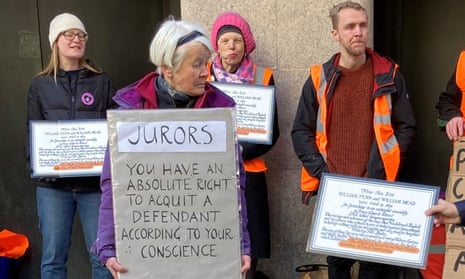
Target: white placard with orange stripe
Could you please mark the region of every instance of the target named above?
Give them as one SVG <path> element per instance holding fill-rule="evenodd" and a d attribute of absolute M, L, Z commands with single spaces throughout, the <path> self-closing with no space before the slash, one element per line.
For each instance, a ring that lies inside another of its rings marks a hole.
<path fill-rule="evenodd" d="M 62 177 L 85 176 L 99 176 L 101 172 L 108 137 L 106 120 L 74 120 L 52 121 L 43 120 L 39 121 L 30 121 L 30 161 L 32 170 L 31 177 Z"/>
<path fill-rule="evenodd" d="M 258 85 L 216 82 L 212 82 L 210 83 L 234 99 L 236 103 L 237 119 L 236 118 L 238 139 L 248 142 L 262 144 L 271 144 L 272 140 L 275 100 L 275 87 Z"/>
<path fill-rule="evenodd" d="M 306 251 L 316 253 L 413 268 L 425 268 L 433 224 L 433 218 L 425 216 L 424 211 L 437 202 L 440 187 L 400 182 L 389 182 L 384 180 L 329 174 L 325 173 L 322 177 L 319 190 L 318 199 L 314 213 L 311 230 Z"/>

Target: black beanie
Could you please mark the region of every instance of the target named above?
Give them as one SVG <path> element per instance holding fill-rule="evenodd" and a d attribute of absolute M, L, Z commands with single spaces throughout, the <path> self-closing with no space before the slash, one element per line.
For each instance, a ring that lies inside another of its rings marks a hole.
<path fill-rule="evenodd" d="M 229 32 L 234 32 L 240 34 L 242 37 L 243 35 L 238 27 L 231 25 L 224 25 L 219 29 L 217 34 L 216 41 L 218 41 L 218 40 L 222 34 Z"/>

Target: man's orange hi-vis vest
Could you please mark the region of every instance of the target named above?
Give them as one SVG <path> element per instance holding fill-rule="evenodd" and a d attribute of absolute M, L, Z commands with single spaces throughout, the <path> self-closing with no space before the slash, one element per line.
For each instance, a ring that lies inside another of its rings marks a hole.
<path fill-rule="evenodd" d="M 463 116 L 465 116 L 465 99 L 463 95 L 465 94 L 465 51 L 462 51 L 457 62 L 456 71 L 456 83 L 459 89 L 461 90 L 462 94 L 462 100 L 460 105 L 460 109 L 462 113 Z"/>
<path fill-rule="evenodd" d="M 250 84 L 265 85 L 269 85 L 273 72 L 271 69 L 257 66 L 254 63 L 254 79 Z M 268 170 L 265 161 L 261 158 L 253 158 L 255 159 L 245 160 L 244 163 L 244 167 L 246 172 L 262 172 Z M 207 81 L 213 81 L 213 77 L 211 75 L 211 63 L 207 64 L 208 74 Z"/>
<path fill-rule="evenodd" d="M 374 131 L 376 140 L 386 174 L 386 180 L 390 181 L 394 181 L 397 176 L 400 163 L 400 149 L 391 124 L 391 111 L 392 105 L 391 94 L 377 96 L 374 100 Z M 322 65 L 315 65 L 310 68 L 310 73 L 314 87 L 316 91 L 319 107 L 317 117 L 316 134 L 315 141 L 320 153 L 325 161 L 327 156 L 327 148 L 328 140 L 326 132 L 326 128 L 328 116 L 328 107 L 327 99 L 328 83 Z M 319 179 L 310 175 L 303 166 L 301 173 L 301 185 L 302 191 L 316 191 L 319 186 Z M 397 71 L 397 64 L 392 71 L 393 79 Z M 374 93 L 379 88 L 375 82 Z M 374 55 L 372 59 L 377 59 Z"/>

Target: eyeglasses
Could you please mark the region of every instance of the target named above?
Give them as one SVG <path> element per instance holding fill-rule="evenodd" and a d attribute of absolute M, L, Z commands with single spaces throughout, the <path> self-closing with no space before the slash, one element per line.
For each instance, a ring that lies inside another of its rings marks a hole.
<path fill-rule="evenodd" d="M 80 41 L 86 41 L 88 36 L 88 34 L 84 33 L 75 33 L 71 31 L 65 31 L 61 33 L 64 37 L 66 39 L 71 41 L 72 39 L 73 41 L 76 36 L 78 37 Z"/>

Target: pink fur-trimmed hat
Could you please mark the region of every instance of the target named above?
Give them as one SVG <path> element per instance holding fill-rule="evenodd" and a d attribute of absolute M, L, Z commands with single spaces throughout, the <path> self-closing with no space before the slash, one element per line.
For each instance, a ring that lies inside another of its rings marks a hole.
<path fill-rule="evenodd" d="M 227 26 L 233 26 L 239 29 L 241 33 L 245 43 L 245 50 L 248 55 L 256 48 L 256 44 L 249 25 L 247 21 L 239 14 L 235 12 L 224 12 L 218 16 L 213 25 L 210 38 L 211 38 L 211 42 L 214 48 L 215 52 L 218 52 L 218 48 L 217 44 L 218 38 L 218 33 L 222 27 Z"/>

